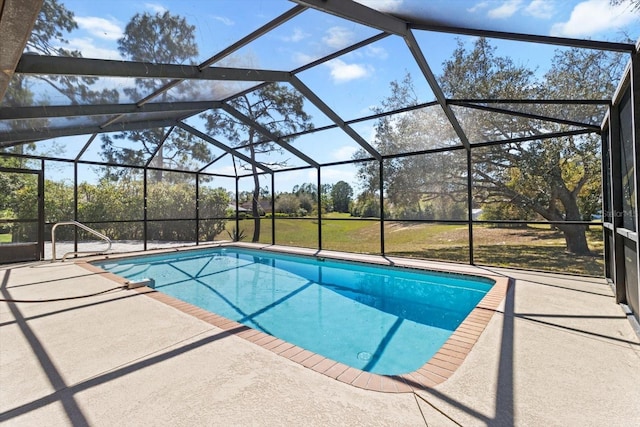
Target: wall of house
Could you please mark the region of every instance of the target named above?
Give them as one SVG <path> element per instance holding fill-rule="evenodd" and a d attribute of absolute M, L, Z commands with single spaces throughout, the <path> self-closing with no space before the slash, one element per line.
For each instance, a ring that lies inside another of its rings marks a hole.
<path fill-rule="evenodd" d="M 639 276 L 640 266 L 639 211 L 640 199 L 638 190 L 640 185 L 640 54 L 636 53 L 631 60 L 624 79 L 614 98 L 610 113 L 603 125 L 603 150 L 605 247 L 606 267 L 606 275 L 615 288 L 617 301 L 624 304 L 629 308 L 636 320 L 640 322 L 640 281 Z"/>

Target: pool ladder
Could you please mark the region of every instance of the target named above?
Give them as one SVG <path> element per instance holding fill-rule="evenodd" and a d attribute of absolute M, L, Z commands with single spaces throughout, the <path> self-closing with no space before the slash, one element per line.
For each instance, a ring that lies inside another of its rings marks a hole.
<path fill-rule="evenodd" d="M 84 254 L 101 254 L 106 252 L 111 249 L 112 241 L 108 237 L 101 233 L 79 222 L 75 221 L 62 221 L 64 222 L 59 222 L 53 225 L 51 232 L 52 250 L 52 263 L 56 261 L 56 248 L 55 231 L 58 226 L 65 225 L 73 225 L 82 229 L 98 237 L 108 243 L 108 247 L 103 251 L 73 251 L 65 253 L 62 258 L 61 262 L 65 261 L 66 258 L 71 255 Z"/>

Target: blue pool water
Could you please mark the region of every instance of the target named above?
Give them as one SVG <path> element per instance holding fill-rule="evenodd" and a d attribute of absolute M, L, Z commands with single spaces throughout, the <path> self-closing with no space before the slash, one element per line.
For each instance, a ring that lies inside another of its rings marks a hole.
<path fill-rule="evenodd" d="M 103 261 L 94 263 L 106 270 L 131 280 L 150 278 L 154 280 L 156 290 L 259 330 L 336 361 L 372 373 L 395 375 L 415 371 L 431 358 L 494 284 L 492 280 L 465 276 L 322 259 L 227 247 Z"/>

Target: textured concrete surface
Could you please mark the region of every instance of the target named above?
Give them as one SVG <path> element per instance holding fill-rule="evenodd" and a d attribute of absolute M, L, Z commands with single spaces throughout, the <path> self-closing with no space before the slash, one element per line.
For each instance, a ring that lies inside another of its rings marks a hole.
<path fill-rule="evenodd" d="M 402 394 L 388 394 L 366 391 L 330 379 L 134 291 L 118 290 L 90 297 L 40 303 L 0 302 L 0 424 L 21 426 L 113 425 L 124 426 L 198 426 L 359 426 L 511 426 L 631 426 L 640 425 L 640 342 L 620 307 L 615 304 L 611 290 L 602 280 L 518 271 L 490 269 L 514 278 L 514 286 L 467 359 L 451 378 L 431 391 Z M 16 266 L 0 266 L 0 290 L 3 299 L 51 299 L 89 294 L 114 288 L 115 283 L 70 263 L 35 263 Z"/>
<path fill-rule="evenodd" d="M 493 269 L 517 280 L 503 303 L 502 310 L 494 316 L 465 362 L 450 379 L 432 392 L 420 393 L 462 425 L 523 426 L 640 426 L 640 341 L 620 307 L 615 304 L 611 290 L 602 280 L 538 273 Z"/>
<path fill-rule="evenodd" d="M 110 247 L 107 242 L 101 240 L 79 241 L 76 249 L 82 253 L 77 255 L 81 257 L 89 256 L 93 253 L 101 253 Z M 144 251 L 144 241 L 128 240 L 126 241 L 112 241 L 111 248 L 107 253 L 127 253 L 135 251 Z M 185 242 L 169 242 L 149 241 L 147 244 L 147 250 L 182 247 L 192 247 L 197 246 L 193 243 Z M 56 252 L 56 260 L 61 260 L 65 254 L 76 250 L 75 242 L 67 241 L 57 241 L 55 246 Z M 44 260 L 52 260 L 53 250 L 53 244 L 49 241 L 44 242 Z M 74 256 L 70 256 L 69 260 L 72 260 Z"/>

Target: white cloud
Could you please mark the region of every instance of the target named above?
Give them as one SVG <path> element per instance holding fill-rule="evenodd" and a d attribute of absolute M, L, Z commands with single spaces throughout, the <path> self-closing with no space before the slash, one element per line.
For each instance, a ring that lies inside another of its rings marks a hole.
<path fill-rule="evenodd" d="M 397 10 L 401 7 L 404 0 L 354 0 L 357 2 L 374 9 L 386 12 L 392 12 Z"/>
<path fill-rule="evenodd" d="M 555 10 L 554 3 L 549 0 L 533 0 L 524 10 L 525 14 L 527 14 L 537 18 L 546 19 L 550 19 L 553 15 Z"/>
<path fill-rule="evenodd" d="M 375 139 L 377 132 L 374 124 L 369 122 L 362 122 L 351 125 L 353 126 L 351 127 L 367 141 L 372 141 Z M 376 110 L 374 109 L 380 106 L 378 105 L 370 105 L 370 106 L 363 108 L 359 111 L 360 115 L 365 116 L 370 114 Z"/>
<path fill-rule="evenodd" d="M 318 58 L 317 56 L 313 56 L 306 53 L 300 52 L 297 52 L 293 53 L 293 61 L 298 64 L 303 65 L 303 64 L 307 64 Z"/>
<path fill-rule="evenodd" d="M 229 18 L 222 16 L 212 16 L 213 19 L 218 21 L 222 23 L 227 26 L 231 26 L 235 25 L 235 21 L 234 21 Z"/>
<path fill-rule="evenodd" d="M 80 51 L 85 58 L 104 59 L 121 60 L 122 58 L 120 54 L 117 50 L 98 47 L 92 38 L 77 38 L 69 40 L 69 44 L 66 48 Z"/>
<path fill-rule="evenodd" d="M 353 156 L 357 151 L 357 148 L 352 146 L 343 146 L 331 152 L 331 156 L 334 160 L 339 161 L 352 160 Z"/>
<path fill-rule="evenodd" d="M 300 41 L 310 36 L 310 34 L 305 32 L 301 29 L 299 28 L 295 28 L 292 33 L 291 35 L 282 38 L 283 41 L 287 42 L 291 42 L 295 43 Z"/>
<path fill-rule="evenodd" d="M 215 167 L 215 163 L 212 167 L 206 169 L 206 172 L 211 173 L 217 173 L 223 175 L 229 175 L 234 176 L 236 173 L 236 169 L 231 165 L 219 166 Z"/>
<path fill-rule="evenodd" d="M 342 27 L 335 26 L 330 28 L 326 30 L 326 35 L 322 39 L 323 43 L 334 49 L 340 49 L 352 44 L 354 34 L 346 28 Z"/>
<path fill-rule="evenodd" d="M 580 3 L 575 6 L 568 21 L 554 24 L 551 30 L 551 35 L 555 36 L 576 37 L 581 37 L 590 36 L 604 31 L 609 32 L 615 29 L 619 29 L 638 21 L 639 17 L 637 13 L 631 11 L 626 3 L 615 6 L 611 6 L 608 0 L 588 0 Z"/>
<path fill-rule="evenodd" d="M 371 46 L 373 45 L 367 45 L 366 50 L 365 49 L 367 56 L 376 58 L 377 59 L 383 60 L 388 58 L 388 54 L 387 50 L 381 47 Z"/>
<path fill-rule="evenodd" d="M 489 6 L 489 3 L 486 1 L 482 1 L 469 8 L 466 10 L 470 13 L 474 13 Z"/>
<path fill-rule="evenodd" d="M 508 18 L 514 15 L 520 7 L 522 0 L 507 0 L 500 6 L 494 9 L 488 10 L 488 17 L 495 19 L 503 19 Z"/>
<path fill-rule="evenodd" d="M 99 38 L 110 40 L 117 40 L 123 36 L 123 30 L 117 22 L 98 17 L 90 17 L 92 16 L 82 17 L 77 16 L 75 19 L 79 27 L 80 28 Z"/>
<path fill-rule="evenodd" d="M 159 4 L 155 3 L 146 3 L 144 4 L 145 8 L 149 9 L 156 13 L 161 13 L 161 14 L 167 11 L 168 9 L 165 7 Z"/>
<path fill-rule="evenodd" d="M 371 68 L 360 64 L 348 64 L 339 59 L 335 59 L 324 64 L 329 67 L 331 76 L 336 83 L 342 83 L 360 78 L 367 77 L 371 72 Z"/>

